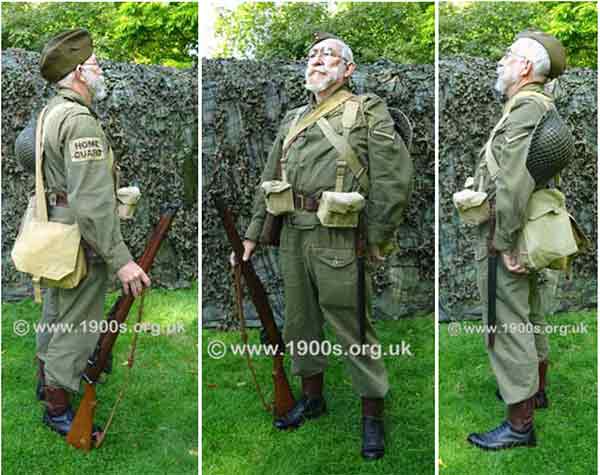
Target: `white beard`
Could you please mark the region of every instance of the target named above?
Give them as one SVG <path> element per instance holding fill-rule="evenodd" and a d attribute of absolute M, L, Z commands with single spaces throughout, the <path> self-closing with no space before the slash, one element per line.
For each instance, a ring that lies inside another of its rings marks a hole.
<path fill-rule="evenodd" d="M 106 85 L 105 81 L 103 76 L 94 77 L 84 69 L 82 69 L 82 74 L 87 84 L 91 94 L 94 100 L 98 101 L 103 99 L 107 96 Z"/>
<path fill-rule="evenodd" d="M 307 68 L 305 75 L 305 88 L 311 92 L 316 93 L 322 92 L 336 82 L 343 78 L 344 69 L 342 63 L 338 67 L 328 68 L 324 66 L 319 66 L 312 68 Z M 310 72 L 318 71 L 326 74 L 327 75 L 317 82 L 311 82 L 311 76 Z"/>
<path fill-rule="evenodd" d="M 518 79 L 518 72 L 508 69 L 505 67 L 498 67 L 497 70 L 498 77 L 494 86 L 495 90 L 504 95 L 506 94 L 509 88 L 513 85 L 517 83 Z"/>

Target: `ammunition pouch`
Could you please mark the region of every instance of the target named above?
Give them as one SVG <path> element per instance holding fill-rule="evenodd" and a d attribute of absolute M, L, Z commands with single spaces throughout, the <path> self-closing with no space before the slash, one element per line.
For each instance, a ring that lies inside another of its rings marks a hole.
<path fill-rule="evenodd" d="M 556 189 L 543 189 L 532 193 L 527 206 L 527 220 L 517 239 L 517 249 L 521 265 L 531 271 L 538 271 L 546 268 L 569 271 L 573 258 L 587 247 L 589 242 L 571 215 L 567 212 L 564 195 Z"/>
<path fill-rule="evenodd" d="M 358 192 L 326 192 L 322 194 L 317 212 L 317 216 L 321 224 L 326 227 L 343 228 L 356 228 L 358 225 L 360 213 L 365 206 L 365 198 Z"/>
<path fill-rule="evenodd" d="M 295 211 L 293 191 L 290 183 L 279 180 L 273 180 L 271 181 L 266 181 L 261 184 L 265 198 L 267 212 L 275 216 L 283 215 Z"/>
<path fill-rule="evenodd" d="M 482 191 L 476 191 L 469 189 L 465 189 L 453 194 L 453 202 L 463 223 L 472 226 L 483 224 L 489 220 L 490 212 L 490 208 L 488 194 Z"/>

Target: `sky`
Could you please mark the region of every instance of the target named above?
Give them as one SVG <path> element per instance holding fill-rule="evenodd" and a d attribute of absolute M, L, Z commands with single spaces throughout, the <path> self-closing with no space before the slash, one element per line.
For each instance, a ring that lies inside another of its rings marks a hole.
<path fill-rule="evenodd" d="M 212 58 L 218 43 L 214 35 L 214 26 L 218 10 L 224 8 L 231 10 L 246 1 L 244 0 L 210 0 L 205 3 L 200 3 L 200 8 L 199 12 L 200 18 L 200 49 L 199 53 L 201 58 Z M 336 1 L 332 0 L 327 0 L 330 9 L 334 10 Z M 286 3 L 282 0 L 275 0 L 274 3 Z"/>

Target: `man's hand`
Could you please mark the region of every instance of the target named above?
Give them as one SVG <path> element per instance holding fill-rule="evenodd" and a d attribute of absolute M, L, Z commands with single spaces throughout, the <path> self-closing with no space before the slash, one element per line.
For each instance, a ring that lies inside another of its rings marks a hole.
<path fill-rule="evenodd" d="M 133 294 L 134 297 L 138 297 L 142 292 L 144 287 L 148 288 L 151 284 L 151 281 L 147 274 L 134 261 L 130 261 L 122 267 L 117 273 L 117 275 L 122 284 L 124 293 L 126 295 Z"/>
<path fill-rule="evenodd" d="M 524 267 L 519 264 L 517 256 L 514 254 L 510 254 L 502 253 L 503 262 L 506 267 L 510 272 L 518 274 L 527 274 L 528 270 Z"/>
<path fill-rule="evenodd" d="M 257 244 L 255 241 L 247 240 L 243 241 L 244 252 L 242 258 L 244 262 L 248 261 L 254 252 Z M 230 264 L 233 268 L 237 264 L 236 257 L 233 251 L 230 256 Z"/>

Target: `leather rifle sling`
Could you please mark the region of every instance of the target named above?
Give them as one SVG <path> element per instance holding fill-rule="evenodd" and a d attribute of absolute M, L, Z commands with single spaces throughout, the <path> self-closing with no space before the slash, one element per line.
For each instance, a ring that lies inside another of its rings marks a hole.
<path fill-rule="evenodd" d="M 264 393 L 257 379 L 256 374 L 248 348 L 248 337 L 246 329 L 244 312 L 243 311 L 243 301 L 241 271 L 241 264 L 238 263 L 234 266 L 233 273 L 236 298 L 236 307 L 238 316 L 240 323 L 240 332 L 248 367 L 252 376 L 255 386 L 257 392 L 266 411 L 268 412 L 272 412 L 272 407 L 266 400 Z"/>
<path fill-rule="evenodd" d="M 140 297 L 140 302 L 138 307 L 136 324 L 134 326 L 134 331 L 127 362 L 128 367 L 126 372 L 124 381 L 116 401 L 112 408 L 108 419 L 103 431 L 95 443 L 95 448 L 99 448 L 102 444 L 111 425 L 116 412 L 116 410 L 119 404 L 123 399 L 127 388 L 128 387 L 131 373 L 134 362 L 135 353 L 137 346 L 137 339 L 139 331 L 141 330 L 140 325 L 142 320 L 144 305 L 145 289 L 142 289 L 142 293 Z"/>

